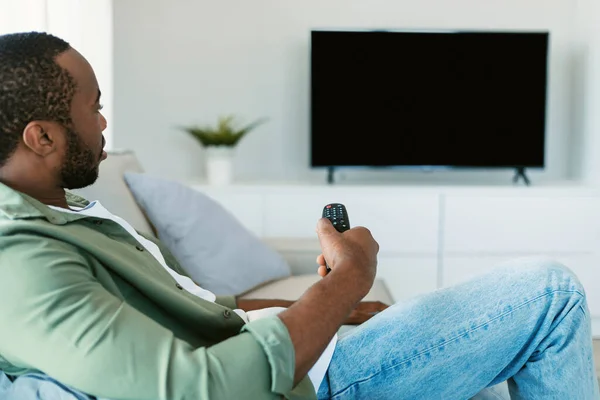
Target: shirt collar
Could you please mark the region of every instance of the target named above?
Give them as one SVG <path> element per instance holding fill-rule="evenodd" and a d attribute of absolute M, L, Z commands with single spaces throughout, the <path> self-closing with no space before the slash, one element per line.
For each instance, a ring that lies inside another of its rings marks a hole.
<path fill-rule="evenodd" d="M 15 190 L 4 184 L 0 183 L 0 219 L 4 219 L 15 220 L 24 219 L 43 218 L 54 224 L 61 225 L 86 217 L 84 215 L 65 213 L 53 209 L 30 196 Z M 72 193 L 66 192 L 66 199 L 69 206 L 86 207 L 89 203 L 89 201 Z"/>

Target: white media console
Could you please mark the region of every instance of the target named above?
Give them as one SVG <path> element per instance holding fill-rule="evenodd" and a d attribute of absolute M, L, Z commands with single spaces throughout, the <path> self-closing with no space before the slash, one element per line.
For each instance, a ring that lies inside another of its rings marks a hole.
<path fill-rule="evenodd" d="M 386 282 L 396 301 L 445 286 L 455 284 L 494 267 L 497 263 L 517 257 L 542 255 L 561 261 L 577 273 L 586 289 L 594 322 L 594 335 L 600 337 L 600 189 L 573 185 L 529 187 L 445 186 L 270 184 L 241 184 L 219 187 L 197 184 L 189 185 L 218 201 L 259 237 L 316 238 L 315 227 L 324 205 L 333 201 L 346 204 L 352 226 L 362 225 L 369 228 L 380 245 L 379 274 Z"/>

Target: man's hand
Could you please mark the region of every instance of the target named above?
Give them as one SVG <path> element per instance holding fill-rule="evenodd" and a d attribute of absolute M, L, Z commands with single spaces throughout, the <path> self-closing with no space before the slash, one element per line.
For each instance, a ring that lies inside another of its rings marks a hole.
<path fill-rule="evenodd" d="M 381 302 L 363 301 L 352 311 L 345 323 L 347 325 L 358 325 L 365 322 L 380 312 L 389 307 L 390 306 Z M 318 274 L 324 278 L 327 274 L 324 255 L 320 254 L 315 261 L 319 265 L 318 270 Z"/>
<path fill-rule="evenodd" d="M 327 276 L 309 288 L 299 300 L 278 315 L 287 328 L 294 346 L 295 358 L 294 384 L 298 383 L 308 372 L 328 345 L 331 339 L 353 311 L 358 308 L 361 301 L 369 292 L 375 279 L 379 246 L 366 227 L 355 227 L 342 233 L 338 232 L 328 219 L 320 218 L 317 225 L 317 233 L 323 254 L 332 270 Z M 360 309 L 357 313 L 364 318 L 373 316 L 368 313 L 378 310 L 368 311 L 367 315 L 361 314 Z"/>
<path fill-rule="evenodd" d="M 317 231 L 323 253 L 317 257 L 317 264 L 319 265 L 318 274 L 324 278 L 327 274 L 325 259 L 332 270 L 337 266 L 343 269 L 345 274 L 350 274 L 357 278 L 362 282 L 368 285 L 369 290 L 375 278 L 377 262 L 377 254 L 379 250 L 379 244 L 373 239 L 369 230 L 363 227 L 356 227 L 342 233 L 337 232 L 329 220 L 325 218 L 321 218 L 318 223 L 317 227 Z"/>
<path fill-rule="evenodd" d="M 345 323 L 347 325 L 359 325 L 367 321 L 371 318 L 384 310 L 390 306 L 378 301 L 363 301 L 353 310 L 347 319 Z"/>

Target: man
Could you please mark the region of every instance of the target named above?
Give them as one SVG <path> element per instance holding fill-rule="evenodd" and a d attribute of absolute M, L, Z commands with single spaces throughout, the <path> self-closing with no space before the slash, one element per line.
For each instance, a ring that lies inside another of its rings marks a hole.
<path fill-rule="evenodd" d="M 376 272 L 378 245 L 366 227 L 356 227 L 340 235 L 325 218 L 318 221 L 317 230 L 323 253 L 316 259 L 323 279 L 310 288 L 298 301 L 270 316 L 253 319 L 251 309 L 283 304 L 248 304 L 230 297 L 217 297 L 191 282 L 172 256 L 160 243 L 131 230 L 129 225 L 95 202 L 89 203 L 64 191 L 92 184 L 98 176 L 98 166 L 106 156 L 102 134 L 107 124 L 100 112 L 100 91 L 92 68 L 82 56 L 59 38 L 38 32 L 0 36 L 0 292 L 5 300 L 0 308 L 0 370 L 12 377 L 41 374 L 88 395 L 111 399 L 289 399 L 440 399 L 468 399 L 485 388 L 508 380 L 512 397 L 518 399 L 599 399 L 592 354 L 590 319 L 583 288 L 571 271 L 551 261 L 521 260 L 478 279 L 390 307 L 336 340 L 336 333 L 371 288 Z M 326 275 L 325 258 L 332 271 Z"/>

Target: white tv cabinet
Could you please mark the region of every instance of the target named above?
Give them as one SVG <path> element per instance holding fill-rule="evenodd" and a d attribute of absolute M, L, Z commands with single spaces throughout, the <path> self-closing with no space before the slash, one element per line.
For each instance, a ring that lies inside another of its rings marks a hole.
<path fill-rule="evenodd" d="M 531 187 L 505 186 L 431 186 L 276 184 L 241 184 L 219 187 L 200 184 L 189 185 L 215 199 L 236 216 L 248 228 L 261 237 L 316 238 L 315 227 L 323 206 L 330 202 L 341 202 L 347 206 L 351 226 L 363 225 L 369 228 L 380 245 L 378 276 L 384 278 L 396 301 L 462 281 L 491 268 L 499 262 L 516 257 L 541 255 L 551 257 L 564 263 L 577 273 L 586 289 L 594 322 L 594 334 L 600 337 L 600 189 L 568 184 L 564 185 Z"/>

